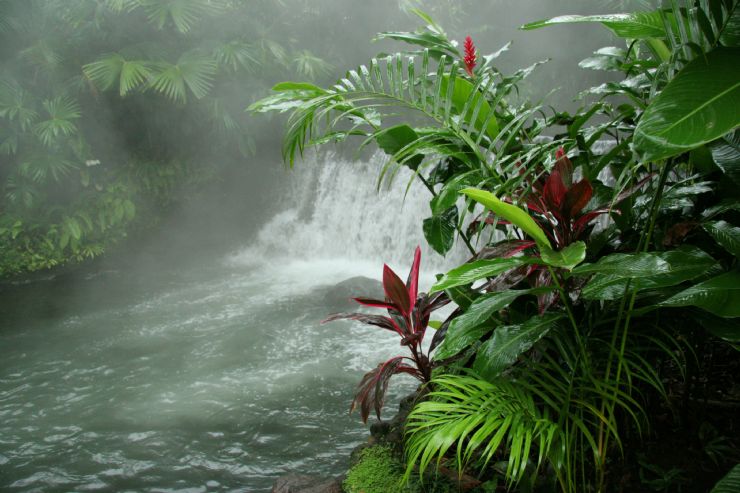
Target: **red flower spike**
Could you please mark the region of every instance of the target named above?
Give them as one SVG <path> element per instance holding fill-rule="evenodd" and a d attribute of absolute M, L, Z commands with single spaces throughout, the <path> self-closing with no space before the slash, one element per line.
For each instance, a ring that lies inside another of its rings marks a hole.
<path fill-rule="evenodd" d="M 476 48 L 470 36 L 465 37 L 464 50 L 464 59 L 463 59 L 467 73 L 472 77 L 474 77 L 473 70 L 477 64 L 477 57 Z"/>

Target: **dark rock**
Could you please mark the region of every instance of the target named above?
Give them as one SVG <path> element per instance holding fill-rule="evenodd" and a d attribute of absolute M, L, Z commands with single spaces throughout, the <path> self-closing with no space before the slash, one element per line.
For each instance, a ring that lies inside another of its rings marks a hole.
<path fill-rule="evenodd" d="M 357 276 L 345 280 L 333 286 L 327 287 L 324 296 L 325 302 L 329 305 L 339 307 L 343 307 L 357 305 L 351 299 L 355 297 L 364 297 L 384 299 L 384 294 L 382 284 L 376 280 L 361 276 Z"/>
<path fill-rule="evenodd" d="M 291 474 L 278 478 L 275 482 L 271 493 L 342 493 L 341 481 L 337 479 L 329 479 L 315 476 Z"/>
<path fill-rule="evenodd" d="M 399 405 L 399 411 L 390 421 L 375 421 L 370 427 L 371 438 L 373 443 L 389 445 L 400 449 L 403 442 L 403 433 L 406 420 L 413 407 L 414 403 L 418 397 L 418 393 L 414 393 L 402 399 Z"/>

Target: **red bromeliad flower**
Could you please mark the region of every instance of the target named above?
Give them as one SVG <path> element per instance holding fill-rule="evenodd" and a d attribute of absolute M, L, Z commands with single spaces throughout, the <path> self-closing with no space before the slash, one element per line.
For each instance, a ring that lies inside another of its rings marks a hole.
<path fill-rule="evenodd" d="M 365 306 L 386 309 L 388 316 L 363 313 L 342 313 L 329 316 L 323 323 L 340 319 L 349 319 L 358 321 L 397 333 L 401 339 L 401 344 L 410 350 L 411 356 L 397 356 L 382 363 L 365 375 L 358 386 L 350 411 L 359 405 L 362 419 L 366 423 L 372 406 L 379 419 L 389 380 L 394 374 L 406 373 L 425 383 L 431 378 L 432 363 L 429 354 L 432 348 L 425 354 L 422 344 L 431 313 L 450 302 L 449 298 L 442 291 L 430 296 L 425 293 L 418 293 L 418 280 L 421 255 L 421 250 L 417 246 L 413 263 L 405 284 L 391 268 L 384 264 L 383 276 L 384 300 L 364 298 L 354 298 L 355 301 Z"/>
<path fill-rule="evenodd" d="M 472 77 L 474 77 L 473 70 L 477 63 L 477 57 L 476 48 L 470 36 L 466 36 L 464 44 L 464 61 L 466 70 L 468 74 Z"/>

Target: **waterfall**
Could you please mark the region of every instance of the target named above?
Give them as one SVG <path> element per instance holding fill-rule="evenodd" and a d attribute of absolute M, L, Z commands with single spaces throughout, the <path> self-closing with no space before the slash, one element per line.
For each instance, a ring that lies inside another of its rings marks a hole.
<path fill-rule="evenodd" d="M 416 245 L 422 246 L 422 271 L 429 277 L 435 273 L 442 272 L 466 260 L 467 252 L 462 244 L 458 244 L 443 258 L 426 244 L 422 228 L 422 220 L 431 215 L 429 204 L 432 195 L 405 167 L 400 170 L 390 186 L 384 186 L 378 191 L 376 186 L 379 173 L 388 156 L 379 152 L 364 161 L 354 161 L 342 158 L 332 153 L 319 153 L 308 156 L 287 175 L 290 185 L 280 200 L 286 207 L 263 226 L 253 244 L 231 256 L 230 261 L 236 264 L 250 265 L 266 262 L 271 264 L 289 262 L 342 262 L 354 265 L 355 275 L 380 276 L 382 263 L 387 263 L 403 275 L 410 264 Z"/>

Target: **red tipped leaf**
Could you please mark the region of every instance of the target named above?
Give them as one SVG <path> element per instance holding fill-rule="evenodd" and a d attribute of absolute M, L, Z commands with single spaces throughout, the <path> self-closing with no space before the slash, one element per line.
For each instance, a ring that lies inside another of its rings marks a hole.
<path fill-rule="evenodd" d="M 405 315 L 409 315 L 411 311 L 411 302 L 409 298 L 409 293 L 404 283 L 392 269 L 386 265 L 384 265 L 383 276 L 383 286 L 387 299 L 391 301 L 395 307 L 401 311 Z"/>
<path fill-rule="evenodd" d="M 409 312 L 413 311 L 414 306 L 418 295 L 418 282 L 420 265 L 421 255 L 421 250 L 419 246 L 417 246 L 415 251 L 413 263 L 410 270 L 406 284 L 408 295 L 410 302 L 410 307 Z"/>

